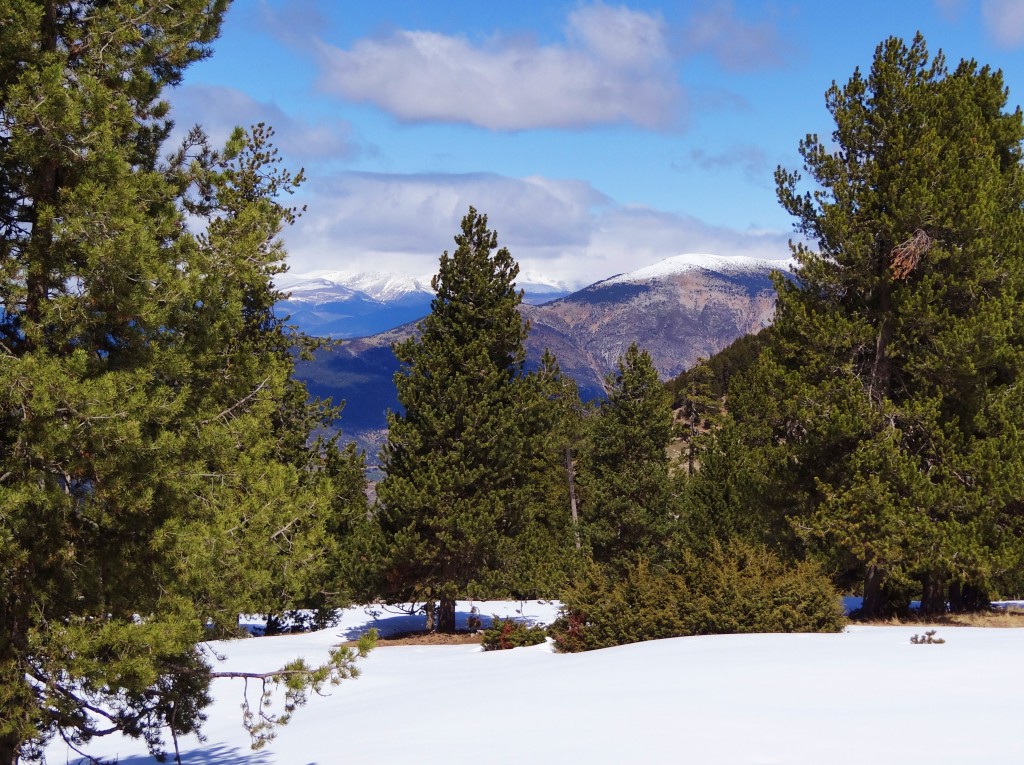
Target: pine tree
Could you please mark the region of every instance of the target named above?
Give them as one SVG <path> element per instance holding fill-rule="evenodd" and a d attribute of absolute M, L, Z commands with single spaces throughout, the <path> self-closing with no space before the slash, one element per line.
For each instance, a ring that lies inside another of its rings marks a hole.
<path fill-rule="evenodd" d="M 432 284 L 436 292 L 431 312 L 419 325 L 419 334 L 395 346 L 394 351 L 404 368 L 394 377 L 404 413 L 389 414 L 389 434 L 382 461 L 386 475 L 378 487 L 381 521 L 388 547 L 387 589 L 391 598 L 440 602 L 437 630 L 451 633 L 455 628 L 455 599 L 478 593 L 501 569 L 499 554 L 505 540 L 518 536 L 526 520 L 527 458 L 535 448 L 524 415 L 535 399 L 532 383 L 523 375 L 524 341 L 528 328 L 517 311 L 523 294 L 514 288 L 519 268 L 506 248 L 498 249 L 497 234 L 487 229 L 487 218 L 471 208 L 463 220 L 453 255 L 444 252 Z"/>
<path fill-rule="evenodd" d="M 536 377 L 541 391 L 541 398 L 548 417 L 544 424 L 544 432 L 549 435 L 549 447 L 546 452 L 548 462 L 539 472 L 550 477 L 551 482 L 558 487 L 550 503 L 556 508 L 567 508 L 574 544 L 578 551 L 581 547 L 581 537 L 576 489 L 576 464 L 581 452 L 587 451 L 585 421 L 586 409 L 580 399 L 578 387 L 573 379 L 563 374 L 555 356 L 545 349 Z"/>
<path fill-rule="evenodd" d="M 618 363 L 618 371 L 607 379 L 608 396 L 592 419 L 591 447 L 580 471 L 581 514 L 594 560 L 599 563 L 622 562 L 630 558 L 645 557 L 654 560 L 665 554 L 665 543 L 672 530 L 675 512 L 667 449 L 672 435 L 672 416 L 669 393 L 660 380 L 649 354 L 633 343 Z"/>
<path fill-rule="evenodd" d="M 213 152 L 197 130 L 166 163 L 157 154 L 171 127 L 161 89 L 178 83 L 186 66 L 208 54 L 227 3 L 202 0 L 144 4 L 116 0 L 69 2 L 19 0 L 0 9 L 0 508 L 0 764 L 32 757 L 46 737 L 58 734 L 77 747 L 107 729 L 145 738 L 154 754 L 163 752 L 162 729 L 176 737 L 199 729 L 213 671 L 197 641 L 236 630 L 238 613 L 279 611 L 312 590 L 328 549 L 326 519 L 334 484 L 322 475 L 326 451 L 306 448 L 312 423 L 321 424 L 328 411 L 307 407 L 305 390 L 291 379 L 295 342 L 270 309 L 280 296 L 271 284 L 284 252 L 276 235 L 295 213 L 275 200 L 302 179 L 279 170 L 264 128 L 234 135 L 225 151 Z M 308 688 L 351 674 L 351 654 L 340 652 L 318 673 L 298 662 L 287 670 L 293 702 Z M 258 742 L 271 734 L 256 716 L 250 727 Z"/>
<path fill-rule="evenodd" d="M 683 440 L 687 458 L 687 476 L 693 476 L 695 469 L 699 447 L 699 438 L 709 418 L 718 413 L 720 409 L 720 400 L 713 393 L 714 375 L 713 370 L 707 361 L 702 359 L 677 380 L 674 386 L 674 405 L 678 408 Z"/>
<path fill-rule="evenodd" d="M 780 281 L 776 324 L 767 350 L 729 401 L 733 416 L 747 429 L 743 447 L 761 454 L 761 479 L 746 498 L 753 512 L 775 517 L 812 547 L 830 554 L 833 568 L 863 581 L 866 614 L 877 615 L 891 593 L 920 593 L 926 610 L 943 610 L 948 589 L 985 588 L 1021 560 L 1019 505 L 1024 494 L 1023 403 L 1016 391 L 1024 363 L 1024 169 L 1021 164 L 1022 114 L 1005 111 L 1007 96 L 1000 73 L 964 60 L 950 73 L 941 54 L 931 60 L 920 35 L 909 46 L 895 37 L 879 45 L 869 74 L 857 71 L 845 86 L 832 85 L 825 98 L 836 125 L 831 145 L 811 135 L 799 145 L 806 169 L 817 190 L 800 193 L 801 174 L 778 169 L 779 201 L 797 218 L 796 229 L 818 247 L 795 246 L 796 281 Z"/>
<path fill-rule="evenodd" d="M 532 446 L 524 456 L 523 481 L 526 503 L 526 516 L 518 534 L 507 538 L 501 555 L 502 565 L 501 579 L 516 598 L 556 597 L 564 588 L 578 559 L 582 544 L 575 478 L 577 459 L 586 446 L 583 442 L 584 427 L 584 410 L 575 381 L 563 374 L 555 356 L 546 350 L 537 369 L 524 379 L 526 394 L 521 399 L 524 409 L 523 425 Z"/>

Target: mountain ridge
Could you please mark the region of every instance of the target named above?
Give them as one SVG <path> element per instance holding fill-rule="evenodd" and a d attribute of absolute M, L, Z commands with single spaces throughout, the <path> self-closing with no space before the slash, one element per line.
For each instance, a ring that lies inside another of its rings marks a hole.
<path fill-rule="evenodd" d="M 431 284 L 432 276 L 409 276 L 373 271 L 321 270 L 302 274 L 285 273 L 278 276 L 275 287 L 286 295 L 275 307 L 277 315 L 308 334 L 337 339 L 351 339 L 373 335 L 418 319 L 429 313 L 434 294 Z M 528 304 L 542 304 L 569 294 L 563 285 L 532 281 L 520 284 L 525 293 L 524 301 Z"/>
<path fill-rule="evenodd" d="M 526 344 L 528 369 L 536 367 L 545 349 L 551 349 L 564 373 L 575 379 L 585 400 L 604 395 L 604 380 L 633 341 L 648 351 L 662 378 L 668 380 L 742 336 L 767 327 L 774 315 L 775 291 L 770 274 L 789 263 L 737 257 L 684 255 L 666 259 L 646 268 L 614 276 L 542 305 L 521 304 L 520 313 L 532 325 Z M 385 411 L 399 408 L 392 378 L 399 368 L 390 345 L 415 333 L 417 322 L 427 311 L 396 326 L 319 352 L 313 362 L 300 362 L 295 374 L 307 384 L 312 395 L 345 399 L 347 404 L 340 423 L 344 435 L 374 455 L 386 435 Z"/>

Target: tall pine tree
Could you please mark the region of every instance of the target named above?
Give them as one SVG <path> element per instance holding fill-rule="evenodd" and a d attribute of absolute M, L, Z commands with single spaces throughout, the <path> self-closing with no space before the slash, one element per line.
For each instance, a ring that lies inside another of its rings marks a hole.
<path fill-rule="evenodd" d="M 404 412 L 389 415 L 389 437 L 382 454 L 385 477 L 378 487 L 381 523 L 388 544 L 386 586 L 391 598 L 440 602 L 437 630 L 451 633 L 455 628 L 455 598 L 475 594 L 501 570 L 500 552 L 504 541 L 519 534 L 526 519 L 528 459 L 535 443 L 524 420 L 537 388 L 523 375 L 524 341 L 528 329 L 517 310 L 523 294 L 514 288 L 519 268 L 506 248 L 498 249 L 497 234 L 487 229 L 487 218 L 471 208 L 462 221 L 454 254 L 444 253 L 432 285 L 436 292 L 431 312 L 419 325 L 419 334 L 395 346 L 395 354 L 404 366 L 394 379 Z"/>
<path fill-rule="evenodd" d="M 1000 73 L 966 60 L 949 72 L 941 54 L 931 59 L 920 35 L 909 45 L 893 37 L 878 47 L 870 71 L 829 89 L 825 100 L 837 126 L 829 143 L 810 136 L 799 145 L 814 191 L 800 191 L 800 173 L 777 171 L 779 201 L 797 218 L 796 229 L 817 247 L 795 246 L 795 282 L 780 281 L 775 328 L 765 354 L 730 399 L 732 414 L 747 433 L 740 448 L 760 454 L 760 477 L 745 500 L 753 511 L 778 518 L 781 537 L 795 536 L 831 557 L 833 568 L 863 582 L 866 614 L 878 615 L 891 595 L 920 594 L 925 610 L 944 610 L 947 597 L 959 604 L 968 590 L 977 596 L 1020 562 L 1020 507 L 1024 494 L 1024 402 L 1019 393 L 1024 353 L 1024 169 L 1021 164 L 1024 127 L 1020 110 L 1006 112 L 1007 94 Z"/>
<path fill-rule="evenodd" d="M 300 180 L 278 169 L 264 129 L 235 134 L 225 151 L 213 152 L 196 130 L 176 156 L 161 164 L 157 155 L 171 128 L 161 90 L 178 83 L 186 66 L 208 54 L 227 3 L 198 0 L 143 4 L 119 0 L 65 2 L 16 0 L 0 5 L 0 528 L 0 764 L 11 765 L 55 733 L 77 747 L 112 729 L 144 738 L 156 754 L 163 750 L 162 729 L 175 737 L 198 729 L 214 670 L 197 641 L 236 629 L 239 611 L 279 611 L 310 591 L 327 553 L 326 512 L 336 491 L 321 469 L 327 452 L 306 448 L 311 426 L 329 413 L 307 407 L 305 391 L 291 380 L 293 339 L 270 310 L 279 296 L 271 283 L 284 253 L 276 235 L 294 214 L 275 199 Z M 293 691 L 350 674 L 350 657 L 340 651 L 320 673 L 292 664 Z M 250 729 L 258 738 L 268 732 L 255 716 Z"/>
<path fill-rule="evenodd" d="M 523 484 L 527 501 L 527 515 L 517 536 L 508 538 L 502 556 L 502 578 L 511 595 L 518 597 L 555 597 L 564 589 L 582 549 L 582 531 L 580 527 L 576 486 L 576 465 L 581 453 L 586 450 L 584 409 L 575 381 L 562 373 L 556 358 L 546 350 L 537 369 L 526 377 L 525 416 L 524 423 L 531 446 L 525 455 Z"/>
<path fill-rule="evenodd" d="M 672 530 L 675 512 L 667 449 L 672 435 L 671 395 L 660 380 L 649 354 L 633 343 L 619 360 L 617 372 L 607 379 L 608 396 L 589 423 L 592 429 L 589 452 L 582 461 L 579 479 L 581 494 L 581 516 L 594 560 L 599 563 L 621 563 L 640 556 L 656 561 L 666 553 L 666 542 Z"/>

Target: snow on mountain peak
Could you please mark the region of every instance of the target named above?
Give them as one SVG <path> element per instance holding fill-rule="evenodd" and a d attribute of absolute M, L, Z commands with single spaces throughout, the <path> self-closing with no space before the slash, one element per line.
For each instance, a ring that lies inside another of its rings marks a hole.
<path fill-rule="evenodd" d="M 277 287 L 283 291 L 292 293 L 292 300 L 313 300 L 318 292 L 343 290 L 362 293 L 374 300 L 382 302 L 389 302 L 410 294 L 421 293 L 432 295 L 434 290 L 430 287 L 431 276 L 411 277 L 379 272 L 327 271 L 317 271 L 303 274 L 282 274 L 277 281 Z"/>
<path fill-rule="evenodd" d="M 665 259 L 654 264 L 631 272 L 618 275 L 605 280 L 602 284 L 606 285 L 622 283 L 642 283 L 694 270 L 704 270 L 722 273 L 764 273 L 774 270 L 787 270 L 791 260 L 771 260 L 738 255 L 729 256 L 695 253 L 687 253 Z"/>

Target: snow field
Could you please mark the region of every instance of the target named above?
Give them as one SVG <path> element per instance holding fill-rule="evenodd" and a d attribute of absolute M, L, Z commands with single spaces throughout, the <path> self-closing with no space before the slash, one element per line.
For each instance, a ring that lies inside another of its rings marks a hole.
<path fill-rule="evenodd" d="M 840 635 L 730 635 L 661 640 L 575 655 L 554 654 L 550 644 L 488 653 L 473 645 L 379 647 L 360 663 L 363 675 L 309 701 L 263 752 L 252 752 L 240 723 L 241 680 L 216 680 L 204 744 L 190 737 L 181 742 L 186 763 L 349 763 L 647 763 L 833 765 L 861 763 L 1004 764 L 1024 762 L 1024 738 L 1017 734 L 1024 697 L 1024 629 L 939 628 L 944 645 L 912 645 L 909 638 L 922 628 L 853 626 Z M 413 617 L 382 614 L 374 620 L 361 609 L 349 609 L 338 626 L 320 632 L 217 643 L 214 647 L 229 658 L 217 669 L 269 670 L 299 655 L 317 663 L 331 646 L 373 624 L 385 631 L 407 630 Z M 482 616 L 516 614 L 537 622 L 554 618 L 555 604 L 477 603 Z M 142 743 L 119 739 L 96 742 L 90 754 L 120 758 L 121 765 L 140 765 L 147 760 Z M 47 750 L 50 763 L 77 762 L 61 743 Z M 469 615 L 469 603 L 459 603 L 460 622 Z"/>

